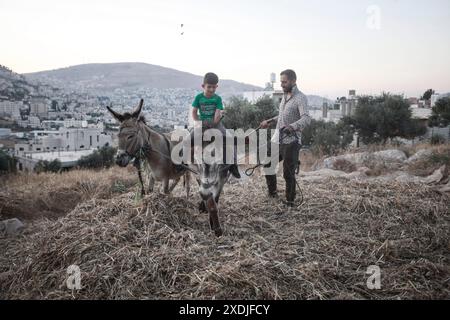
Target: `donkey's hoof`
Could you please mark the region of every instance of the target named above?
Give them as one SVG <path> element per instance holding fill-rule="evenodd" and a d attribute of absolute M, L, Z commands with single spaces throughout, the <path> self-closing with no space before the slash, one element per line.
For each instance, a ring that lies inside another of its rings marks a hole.
<path fill-rule="evenodd" d="M 207 211 L 206 205 L 204 201 L 202 201 L 199 203 L 199 207 L 198 208 L 200 212 L 206 213 Z"/>
<path fill-rule="evenodd" d="M 223 234 L 223 232 L 221 228 L 217 228 L 219 229 L 215 229 L 214 232 L 216 236 L 217 237 L 221 237 Z"/>

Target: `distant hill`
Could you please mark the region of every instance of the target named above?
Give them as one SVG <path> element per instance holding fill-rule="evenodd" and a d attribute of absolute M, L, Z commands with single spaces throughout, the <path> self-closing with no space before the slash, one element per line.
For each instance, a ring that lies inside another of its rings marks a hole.
<path fill-rule="evenodd" d="M 25 77 L 14 72 L 10 69 L 4 66 L 0 65 L 0 100 L 21 101 L 27 97 L 35 91 L 36 87 L 28 82 Z"/>
<path fill-rule="evenodd" d="M 151 88 L 162 89 L 173 88 L 198 89 L 202 81 L 202 76 L 192 74 L 165 67 L 143 63 L 105 63 L 103 64 L 88 64 L 78 65 L 60 69 L 25 74 L 27 78 L 59 87 L 64 86 L 78 91 L 82 89 L 89 91 L 104 92 L 109 92 L 116 89 L 131 90 L 139 88 Z M 261 89 L 259 87 L 230 80 L 220 80 L 220 92 L 230 93 Z"/>

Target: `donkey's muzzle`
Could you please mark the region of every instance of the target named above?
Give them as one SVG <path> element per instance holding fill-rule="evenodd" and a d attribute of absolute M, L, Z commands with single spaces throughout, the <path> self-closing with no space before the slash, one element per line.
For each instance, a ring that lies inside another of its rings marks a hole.
<path fill-rule="evenodd" d="M 121 153 L 116 155 L 116 161 L 115 161 L 118 166 L 123 167 L 127 167 L 131 160 L 131 157 L 126 153 Z"/>

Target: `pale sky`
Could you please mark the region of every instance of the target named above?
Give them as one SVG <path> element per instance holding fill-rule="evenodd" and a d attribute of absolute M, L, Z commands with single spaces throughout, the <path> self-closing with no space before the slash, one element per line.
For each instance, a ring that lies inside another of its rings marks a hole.
<path fill-rule="evenodd" d="M 201 75 L 212 70 L 221 77 L 262 86 L 268 81 L 271 71 L 277 74 L 285 68 L 295 69 L 299 77 L 299 86 L 305 93 L 323 95 L 332 99 L 347 94 L 348 89 L 356 89 L 358 93 L 372 94 L 387 91 L 414 96 L 420 95 L 429 87 L 441 93 L 450 92 L 450 0 L 370 0 L 275 1 L 242 0 L 176 1 L 164 0 L 76 0 L 0 0 L 0 26 L 1 34 L 0 63 L 20 73 L 39 71 L 86 63 L 125 62 L 144 62 L 168 67 Z"/>

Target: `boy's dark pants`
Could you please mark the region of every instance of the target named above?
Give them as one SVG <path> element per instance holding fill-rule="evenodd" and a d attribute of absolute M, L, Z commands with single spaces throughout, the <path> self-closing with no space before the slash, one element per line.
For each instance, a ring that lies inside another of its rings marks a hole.
<path fill-rule="evenodd" d="M 301 146 L 296 142 L 289 144 L 283 144 L 279 145 L 279 162 L 283 161 L 283 176 L 286 182 L 286 200 L 291 202 L 295 200 L 296 192 L 296 182 L 295 175 L 297 167 L 299 164 L 299 153 Z M 277 182 L 276 175 L 266 175 L 266 181 L 270 195 L 275 195 L 277 191 Z M 265 167 L 270 167 L 270 163 L 264 166 Z"/>

